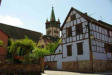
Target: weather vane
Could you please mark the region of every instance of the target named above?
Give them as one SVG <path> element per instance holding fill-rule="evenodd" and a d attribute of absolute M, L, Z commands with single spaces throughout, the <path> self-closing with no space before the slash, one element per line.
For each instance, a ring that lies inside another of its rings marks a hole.
<path fill-rule="evenodd" d="M 53 8 L 54 6 L 54 0 L 50 0 L 50 4 Z"/>

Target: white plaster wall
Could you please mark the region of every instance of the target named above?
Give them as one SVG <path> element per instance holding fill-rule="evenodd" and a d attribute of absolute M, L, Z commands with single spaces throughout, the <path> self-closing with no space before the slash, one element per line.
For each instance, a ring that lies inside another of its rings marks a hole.
<path fill-rule="evenodd" d="M 57 55 L 45 56 L 44 59 L 45 62 L 52 61 L 57 61 L 57 69 L 60 70 L 62 69 L 62 54 L 59 54 Z"/>
<path fill-rule="evenodd" d="M 57 55 L 46 56 L 44 57 L 45 61 L 45 62 L 50 61 L 57 61 L 57 69 L 60 70 L 62 69 L 62 54 L 59 54 Z M 62 47 L 63 46 L 59 45 L 55 52 L 55 54 L 58 53 L 62 53 Z"/>
<path fill-rule="evenodd" d="M 56 61 L 62 58 L 62 54 L 58 54 L 58 55 L 50 55 L 50 56 L 46 56 L 44 57 L 44 60 L 46 63 L 47 61 Z M 60 56 L 60 58 L 58 56 Z M 59 59 L 58 58 L 59 58 Z"/>
<path fill-rule="evenodd" d="M 66 22 L 66 23 L 63 28 L 64 29 L 68 27 L 73 26 L 73 21 L 74 23 L 74 25 L 87 21 L 87 20 L 80 16 L 77 12 L 73 10 L 70 14 Z M 70 16 L 72 15 L 75 14 L 76 16 L 76 20 L 72 21 L 70 21 Z"/>
<path fill-rule="evenodd" d="M 106 54 L 102 53 L 99 53 L 93 52 L 93 59 L 100 60 L 106 60 L 107 58 Z"/>
<path fill-rule="evenodd" d="M 83 28 L 83 31 L 84 33 L 87 32 L 89 31 L 85 28 L 87 24 L 87 20 L 80 16 L 76 11 L 73 11 L 69 14 L 71 15 L 76 14 L 76 18 L 78 18 L 76 20 L 69 22 L 71 21 L 67 21 L 65 25 L 64 24 L 64 29 L 62 30 L 63 36 L 61 37 L 65 38 L 61 41 L 63 41 L 63 55 L 63 59 L 61 60 L 66 61 L 76 61 L 78 57 L 79 60 L 89 60 L 89 49 L 88 40 L 85 40 L 76 42 L 76 38 L 77 36 L 77 40 L 84 39 L 84 38 L 88 38 L 88 33 L 84 35 L 84 34 L 82 36 L 82 33 L 79 37 L 79 35 L 75 36 L 76 34 L 75 24 L 76 25 L 80 23 L 82 23 L 84 30 Z M 79 42 L 83 42 L 83 52 L 84 50 L 83 55 L 77 55 L 77 45 L 75 45 Z M 73 36 L 66 39 L 65 35 L 66 37 L 66 28 L 72 26 L 72 32 L 73 30 L 72 35 Z M 67 50 L 66 46 L 72 44 L 72 56 L 67 56 Z M 74 21 L 74 25 L 73 27 L 73 23 Z M 68 43 L 66 44 L 64 44 L 64 43 Z M 85 22 L 83 23 L 81 22 Z"/>
<path fill-rule="evenodd" d="M 77 53 L 75 49 L 73 48 L 77 48 L 75 47 L 77 46 L 71 43 L 70 43 L 63 45 L 63 57 L 65 57 L 61 60 L 65 62 L 66 61 L 75 61 L 75 56 Z M 67 47 L 66 46 L 68 45 L 72 45 L 72 56 L 67 56 Z M 74 49 L 74 50 L 73 51 L 73 49 Z"/>
<path fill-rule="evenodd" d="M 112 38 L 110 38 L 107 36 L 105 36 L 96 32 L 92 33 L 94 32 L 91 32 L 94 37 L 98 39 L 105 41 L 103 42 L 92 40 L 92 45 L 102 46 L 97 48 L 93 46 L 92 47 L 94 59 L 106 60 L 111 59 L 112 59 L 112 57 L 111 53 L 106 53 L 104 48 L 100 48 L 103 47 L 104 47 L 104 43 L 109 42 L 111 43 Z M 107 35 L 107 29 L 97 25 L 93 24 L 92 25 L 91 23 L 90 28 L 99 32 L 101 32 L 106 35 Z M 111 32 L 110 33 L 111 35 Z M 101 52 L 102 52 L 102 53 L 101 54 Z"/>
<path fill-rule="evenodd" d="M 81 60 L 89 60 L 90 56 L 89 51 L 90 53 L 89 48 L 88 39 L 86 40 L 76 42 L 70 43 L 63 45 L 63 57 L 65 58 L 61 59 L 65 62 L 70 61 L 77 61 L 78 58 L 79 62 Z M 77 55 L 77 43 L 80 43 L 78 42 L 83 42 L 83 55 Z M 66 46 L 72 44 L 72 56 L 67 56 L 67 50 Z"/>
<path fill-rule="evenodd" d="M 62 69 L 62 55 L 61 54 L 57 56 L 57 69 L 60 70 Z"/>
<path fill-rule="evenodd" d="M 56 50 L 55 53 L 62 53 L 62 45 L 60 44 Z"/>

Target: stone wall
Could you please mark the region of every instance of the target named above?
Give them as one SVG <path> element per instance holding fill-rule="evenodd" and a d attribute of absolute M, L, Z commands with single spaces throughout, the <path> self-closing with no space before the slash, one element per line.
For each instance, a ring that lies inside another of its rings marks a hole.
<path fill-rule="evenodd" d="M 78 72 L 92 72 L 92 63 L 88 60 L 84 60 L 86 61 L 79 61 L 78 64 Z"/>
<path fill-rule="evenodd" d="M 42 71 L 42 68 L 41 64 L 0 64 L 0 75 L 41 75 Z"/>
<path fill-rule="evenodd" d="M 105 60 L 93 60 L 93 62 L 88 61 L 90 60 L 86 60 L 84 61 L 80 61 L 76 62 L 72 61 L 66 62 L 62 62 L 62 66 L 63 70 L 67 71 L 71 71 L 84 72 L 107 72 L 112 70 L 112 61 L 107 60 L 109 61 Z"/>
<path fill-rule="evenodd" d="M 77 71 L 78 66 L 77 63 L 78 62 L 70 61 L 68 62 L 62 62 L 62 69 L 68 71 Z"/>
<path fill-rule="evenodd" d="M 91 66 L 89 61 L 81 61 L 73 62 L 75 61 L 72 61 L 68 62 L 64 62 L 62 63 L 63 69 L 63 70 L 70 71 L 84 72 L 90 72 L 91 70 Z"/>
<path fill-rule="evenodd" d="M 48 69 L 57 70 L 57 62 L 55 61 L 48 61 L 50 62 L 45 62 L 45 68 Z"/>
<path fill-rule="evenodd" d="M 93 62 L 88 61 L 90 60 L 85 60 L 83 61 L 74 61 L 62 62 L 62 69 L 60 70 L 68 71 L 81 72 L 107 72 L 112 70 L 112 61 L 106 60 L 93 60 Z M 48 65 L 48 69 L 57 70 L 58 70 L 57 67 L 57 62 L 55 61 L 53 62 L 46 62 L 45 65 Z"/>
<path fill-rule="evenodd" d="M 112 71 L 112 61 L 108 60 L 94 60 L 93 62 L 93 66 L 94 70 L 92 71 L 97 72 L 103 72 Z"/>

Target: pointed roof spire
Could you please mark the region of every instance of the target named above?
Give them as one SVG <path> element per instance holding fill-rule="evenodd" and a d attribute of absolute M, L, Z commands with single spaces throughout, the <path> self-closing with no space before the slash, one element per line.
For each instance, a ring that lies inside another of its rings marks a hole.
<path fill-rule="evenodd" d="M 48 18 L 47 17 L 46 22 L 48 22 Z"/>
<path fill-rule="evenodd" d="M 60 19 L 58 17 L 58 21 L 60 24 Z"/>
<path fill-rule="evenodd" d="M 55 21 L 55 16 L 54 11 L 54 7 L 52 7 L 51 16 L 50 21 Z"/>

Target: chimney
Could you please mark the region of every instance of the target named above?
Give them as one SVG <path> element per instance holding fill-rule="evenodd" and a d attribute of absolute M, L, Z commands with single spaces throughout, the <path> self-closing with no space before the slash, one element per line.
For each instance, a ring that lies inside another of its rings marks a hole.
<path fill-rule="evenodd" d="M 89 15 L 86 13 L 88 12 L 84 13 L 85 15 Z"/>

